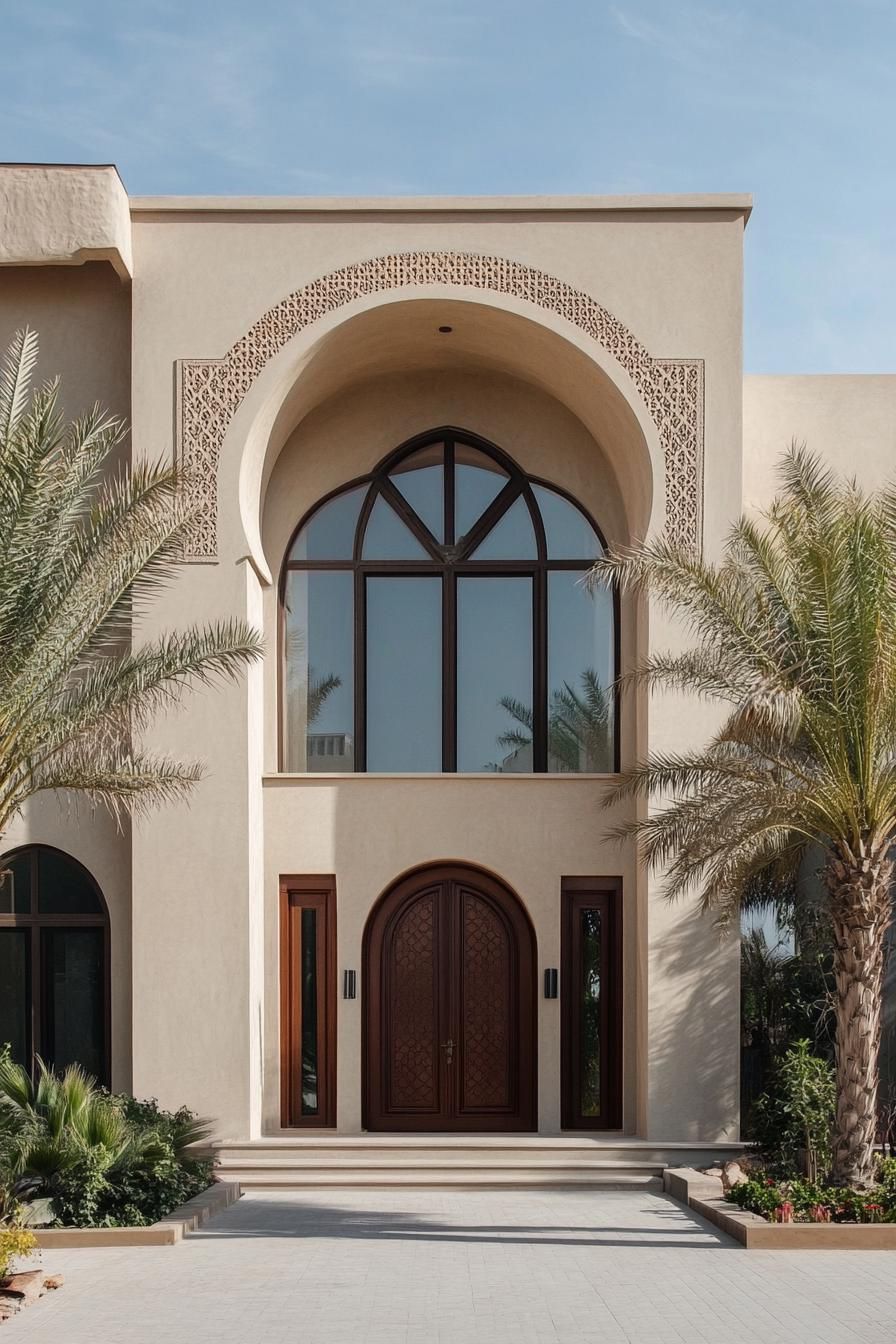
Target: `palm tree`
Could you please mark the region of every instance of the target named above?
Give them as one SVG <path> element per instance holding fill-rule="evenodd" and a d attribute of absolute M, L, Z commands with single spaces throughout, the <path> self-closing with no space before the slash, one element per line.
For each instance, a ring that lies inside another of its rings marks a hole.
<path fill-rule="evenodd" d="M 657 801 L 657 810 L 617 832 L 638 835 L 647 864 L 666 870 L 665 891 L 672 900 L 697 887 L 703 907 L 729 923 L 756 882 L 783 881 L 790 886 L 803 855 L 818 855 L 824 903 L 833 944 L 837 1102 L 832 1175 L 837 1182 L 863 1188 L 873 1179 L 876 1101 L 885 938 L 891 919 L 896 835 L 896 490 L 866 493 L 837 478 L 802 448 L 793 447 L 780 466 L 781 492 L 762 519 L 742 518 L 733 528 L 719 563 L 710 563 L 661 539 L 619 553 L 595 566 L 593 579 L 650 591 L 664 607 L 681 617 L 694 642 L 687 652 L 654 655 L 623 681 L 693 693 L 728 706 L 725 723 L 705 747 L 653 757 L 626 772 L 611 793 L 617 799 L 643 794 Z"/>
<path fill-rule="evenodd" d="M 58 381 L 30 390 L 39 347 L 35 333 L 24 329 L 15 336 L 0 370 L 0 836 L 28 797 L 42 790 L 79 790 L 116 811 L 141 808 L 184 795 L 202 774 L 199 764 L 178 762 L 141 749 L 138 736 L 157 710 L 175 703 L 185 687 L 236 678 L 244 666 L 261 654 L 261 636 L 242 622 L 228 621 L 168 634 L 135 646 L 131 642 L 145 605 L 176 569 L 191 516 L 179 469 L 161 464 L 122 468 L 116 453 L 126 433 L 125 423 L 96 407 L 81 419 L 65 425 L 57 407 Z"/>
<path fill-rule="evenodd" d="M 605 772 L 611 769 L 611 741 L 609 731 L 611 711 L 611 696 L 602 686 L 595 670 L 587 667 L 581 674 L 581 689 L 577 690 L 567 682 L 551 693 L 548 714 L 548 751 L 554 769 L 564 772 Z M 533 710 L 521 702 L 507 695 L 499 703 L 521 728 L 510 729 L 498 737 L 498 745 L 513 751 L 523 751 L 531 747 L 534 724 Z"/>

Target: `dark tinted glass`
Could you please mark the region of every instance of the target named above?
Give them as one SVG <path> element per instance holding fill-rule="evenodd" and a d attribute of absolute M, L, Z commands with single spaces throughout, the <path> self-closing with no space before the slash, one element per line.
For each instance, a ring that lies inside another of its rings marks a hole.
<path fill-rule="evenodd" d="M 44 928 L 41 935 L 43 941 L 44 993 L 47 1019 L 44 1030 L 44 1053 L 58 1070 L 76 1062 L 101 1082 L 105 1076 L 104 1041 L 103 930 L 98 928 L 64 929 Z"/>
<path fill-rule="evenodd" d="M 545 486 L 533 485 L 533 491 L 541 513 L 546 535 L 548 559 L 596 559 L 603 553 L 598 537 L 588 521 L 578 508 L 563 496 Z"/>
<path fill-rule="evenodd" d="M 518 497 L 489 532 L 470 558 L 476 560 L 534 560 L 537 555 L 536 539 L 529 510 L 522 497 Z"/>
<path fill-rule="evenodd" d="M 419 450 L 406 459 L 390 473 L 390 478 L 414 509 L 436 539 L 440 541 L 444 538 L 444 483 L 443 444 L 433 444 Z"/>
<path fill-rule="evenodd" d="M 289 556 L 290 561 L 352 559 L 355 531 L 360 508 L 369 487 L 364 485 L 337 496 L 330 500 L 319 509 L 300 532 L 294 543 Z"/>
<path fill-rule="evenodd" d="M 306 909 L 301 912 L 301 1106 L 303 1115 L 316 1115 L 319 1110 L 318 1076 L 319 1072 L 317 998 L 318 994 L 317 939 L 317 910 Z"/>
<path fill-rule="evenodd" d="M 30 1000 L 28 968 L 29 964 L 29 943 L 30 933 L 27 929 L 0 929 L 0 1044 L 8 1043 L 14 1061 L 27 1067 L 30 1063 Z"/>
<path fill-rule="evenodd" d="M 506 484 L 509 478 L 504 470 L 490 458 L 478 450 L 459 443 L 455 447 L 455 540 L 459 539 L 471 530 L 477 520 Z"/>
<path fill-rule="evenodd" d="M 442 762 L 442 580 L 437 577 L 395 577 L 367 579 L 367 770 L 385 772 L 440 772 Z"/>
<path fill-rule="evenodd" d="M 528 577 L 459 577 L 457 593 L 457 770 L 464 772 L 528 772 L 533 770 L 532 741 L 532 580 Z"/>
<path fill-rule="evenodd" d="M 362 555 L 364 560 L 392 560 L 419 559 L 426 560 L 430 558 L 424 548 L 388 502 L 382 496 L 378 496 L 368 519 L 364 538 Z"/>
<path fill-rule="evenodd" d="M 285 660 L 283 733 L 284 741 L 284 769 L 288 772 L 354 770 L 354 580 L 353 571 L 290 571 L 286 580 L 284 636 Z"/>
<path fill-rule="evenodd" d="M 605 587 L 592 592 L 583 584 L 583 572 L 553 571 L 548 573 L 548 768 L 549 772 L 596 773 L 612 772 L 614 759 L 614 705 L 610 688 L 613 680 L 614 654 L 613 598 Z"/>
<path fill-rule="evenodd" d="M 33 859 L 33 853 L 24 853 L 13 857 L 0 860 L 0 870 L 4 874 L 0 880 L 0 914 L 31 914 Z"/>
<path fill-rule="evenodd" d="M 82 870 L 63 855 L 50 850 L 40 849 L 38 853 L 38 908 L 41 914 L 102 914 L 102 906 L 93 885 Z"/>
<path fill-rule="evenodd" d="M 579 1040 L 580 1044 L 579 1076 L 581 1080 L 581 1110 L 584 1117 L 596 1118 L 600 1116 L 601 1008 L 601 911 L 584 907 L 580 912 L 582 957 L 580 969 L 580 983 L 578 987 L 580 1020 Z"/>

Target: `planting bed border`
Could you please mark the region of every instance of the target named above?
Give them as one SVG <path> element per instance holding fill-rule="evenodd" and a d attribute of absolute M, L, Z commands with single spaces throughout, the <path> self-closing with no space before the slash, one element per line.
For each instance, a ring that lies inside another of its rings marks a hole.
<path fill-rule="evenodd" d="M 664 1190 L 737 1241 L 748 1250 L 896 1250 L 896 1223 L 851 1224 L 847 1223 L 770 1223 L 759 1215 L 742 1210 L 724 1199 L 722 1180 L 690 1168 L 671 1168 L 664 1171 Z"/>
<path fill-rule="evenodd" d="M 39 1247 L 46 1250 L 65 1248 L 124 1246 L 152 1246 L 177 1244 L 188 1233 L 202 1226 L 212 1217 L 235 1202 L 242 1194 L 240 1185 L 235 1182 L 216 1182 L 151 1226 L 104 1227 L 32 1229 Z"/>

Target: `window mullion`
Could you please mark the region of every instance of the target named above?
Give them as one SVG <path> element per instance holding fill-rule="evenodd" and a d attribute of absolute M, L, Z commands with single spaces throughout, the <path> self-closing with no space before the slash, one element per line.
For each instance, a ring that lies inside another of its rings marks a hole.
<path fill-rule="evenodd" d="M 548 768 L 548 738 L 549 726 L 548 701 L 547 572 L 543 566 L 539 566 L 535 573 L 533 581 L 533 695 L 534 712 L 533 735 L 533 770 L 543 774 Z"/>
<path fill-rule="evenodd" d="M 444 473 L 443 484 L 444 516 L 444 537 L 446 545 L 452 545 L 456 542 L 455 521 L 455 447 L 453 437 L 446 436 L 444 447 L 443 469 Z"/>
<path fill-rule="evenodd" d="M 444 571 L 443 580 L 443 677 L 442 696 L 443 718 L 443 772 L 452 773 L 456 772 L 457 736 L 457 630 L 456 607 L 457 578 L 454 569 Z"/>
<path fill-rule="evenodd" d="M 363 568 L 356 568 L 354 578 L 354 726 L 355 740 L 354 767 L 356 772 L 366 772 L 366 690 L 367 632 L 366 609 L 366 576 Z"/>

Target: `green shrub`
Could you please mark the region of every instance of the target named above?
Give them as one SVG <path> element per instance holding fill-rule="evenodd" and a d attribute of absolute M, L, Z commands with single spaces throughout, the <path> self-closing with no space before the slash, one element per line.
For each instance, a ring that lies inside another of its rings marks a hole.
<path fill-rule="evenodd" d="M 835 1109 L 835 1088 L 833 1068 L 830 1063 L 811 1054 L 808 1041 L 802 1040 L 787 1051 L 776 1067 L 770 1091 L 758 1099 L 753 1110 L 754 1131 L 757 1147 L 772 1173 L 784 1176 L 799 1172 L 811 1181 L 829 1170 L 831 1155 L 831 1138 Z"/>
<path fill-rule="evenodd" d="M 145 1225 L 156 1221 L 212 1183 L 212 1163 L 195 1159 L 185 1152 L 185 1146 L 208 1135 L 209 1126 L 185 1109 L 172 1113 L 161 1110 L 156 1101 L 138 1101 L 126 1095 L 108 1095 L 76 1066 L 58 1076 L 39 1062 L 36 1080 L 0 1052 L 0 1186 L 6 1186 L 10 1199 L 16 1191 L 26 1211 L 41 1212 L 38 1220 L 64 1226 L 104 1226 Z"/>

